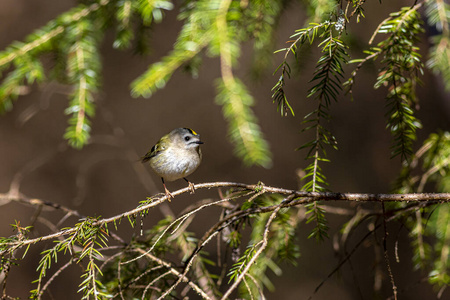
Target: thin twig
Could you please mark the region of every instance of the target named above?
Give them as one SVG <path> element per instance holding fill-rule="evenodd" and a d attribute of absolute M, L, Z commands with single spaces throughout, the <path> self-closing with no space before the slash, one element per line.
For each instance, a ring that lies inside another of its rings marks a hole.
<path fill-rule="evenodd" d="M 385 207 L 385 205 L 382 201 L 381 206 L 382 204 L 383 216 L 383 224 L 384 232 L 383 241 L 384 257 L 389 276 L 392 286 L 394 300 L 397 300 L 397 289 L 391 267 L 390 265 L 388 252 L 387 247 L 387 235 L 388 237 L 387 225 Z"/>
<path fill-rule="evenodd" d="M 340 261 L 336 267 L 329 273 L 325 279 L 323 279 L 315 289 L 313 293 L 307 300 L 311 300 L 314 294 L 316 294 L 323 284 L 337 272 L 350 258 L 359 247 L 374 231 L 380 227 L 380 225 L 379 225 L 365 235 L 361 238 L 361 239 L 342 261 Z"/>
<path fill-rule="evenodd" d="M 314 294 L 318 293 L 317 292 L 328 279 L 332 277 L 350 258 L 355 252 L 371 234 L 373 234 L 382 226 L 379 224 L 375 226 L 372 226 L 374 227 L 369 229 L 369 230 L 360 240 L 353 248 L 338 264 L 328 275 L 316 288 L 312 295 L 307 300 L 311 300 Z M 408 213 L 412 210 L 414 210 L 418 208 L 414 206 L 408 206 L 410 207 L 403 208 L 402 214 L 393 214 L 393 215 L 386 218 L 386 222 L 389 222 L 394 220 L 404 213 Z M 365 219 L 371 215 L 367 214 L 361 219 L 360 223 Z M 400 212 L 400 209 L 397 209 L 396 212 Z"/>
<path fill-rule="evenodd" d="M 194 261 L 194 259 L 198 253 L 198 252 L 193 255 L 185 268 L 184 272 L 181 275 L 178 271 L 178 275 L 176 275 L 180 278 L 167 290 L 158 298 L 158 300 L 162 300 L 163 299 L 173 291 L 182 281 L 186 282 L 186 281 L 190 284 L 191 282 L 186 276 L 188 272 Z M 208 295 L 202 290 L 200 288 L 201 294 L 205 299 L 210 299 Z M 204 244 L 206 244 L 219 232 L 216 232 L 216 233 L 210 236 L 210 238 L 205 241 Z M 147 253 L 147 255 L 152 255 L 149 253 Z M 199 292 L 197 289 L 195 291 Z"/>
<path fill-rule="evenodd" d="M 145 300 L 145 296 L 147 292 L 152 286 L 155 283 L 161 279 L 165 277 L 170 274 L 171 274 L 171 272 L 170 270 L 160 275 L 153 280 L 149 283 L 148 283 L 143 292 L 141 299 L 144 300 Z"/>
<path fill-rule="evenodd" d="M 259 257 L 266 247 L 268 243 L 268 235 L 271 223 L 281 208 L 281 206 L 278 206 L 272 213 L 269 218 L 266 224 L 261 245 L 246 265 L 245 267 L 232 285 L 225 293 L 222 297 L 221 300 L 225 300 L 239 284 L 242 280 L 258 257 Z"/>
<path fill-rule="evenodd" d="M 56 271 L 49 279 L 42 288 L 43 289 L 39 290 L 38 299 L 41 299 L 42 295 L 55 278 L 58 276 L 67 268 L 74 262 L 74 259 L 70 259 L 70 260 Z"/>

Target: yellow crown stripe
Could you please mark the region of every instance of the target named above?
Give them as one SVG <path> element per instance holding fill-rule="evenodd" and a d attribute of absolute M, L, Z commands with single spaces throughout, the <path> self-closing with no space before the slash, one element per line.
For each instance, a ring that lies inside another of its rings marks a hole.
<path fill-rule="evenodd" d="M 184 128 L 188 130 L 193 134 L 196 135 L 198 135 L 195 131 L 190 128 Z"/>

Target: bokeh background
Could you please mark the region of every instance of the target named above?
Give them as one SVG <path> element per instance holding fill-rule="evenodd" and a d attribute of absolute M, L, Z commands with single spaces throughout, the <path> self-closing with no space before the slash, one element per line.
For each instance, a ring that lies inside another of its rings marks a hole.
<path fill-rule="evenodd" d="M 245 44 L 241 58 L 235 74 L 247 84 L 256 101 L 254 110 L 273 154 L 273 165 L 270 169 L 247 167 L 233 155 L 233 147 L 227 138 L 227 124 L 222 115 L 221 107 L 215 104 L 214 79 L 220 77 L 219 60 L 205 57 L 197 79 L 178 70 L 165 88 L 148 99 L 130 97 L 130 83 L 155 62 L 170 51 L 181 26 L 177 18 L 177 5 L 174 11 L 167 12 L 162 23 L 154 26 L 151 38 L 152 52 L 147 56 L 134 55 L 131 51 L 112 50 L 113 32 L 109 32 L 102 45 L 103 85 L 97 97 L 97 114 L 93 122 L 92 143 L 81 150 L 75 150 L 68 147 L 62 137 L 67 124 L 66 108 L 69 88 L 53 82 L 26 90 L 16 102 L 12 111 L 0 117 L 0 193 L 8 193 L 12 180 L 20 178 L 20 192 L 30 197 L 53 202 L 75 209 L 84 215 L 109 217 L 136 207 L 141 200 L 162 191 L 160 179 L 138 161 L 162 135 L 177 127 L 190 127 L 202 135 L 203 163 L 189 179 L 194 182 L 232 181 L 250 183 L 263 182 L 267 185 L 295 189 L 300 187 L 299 175 L 308 162 L 304 160 L 306 153 L 294 150 L 310 139 L 307 133 L 301 133 L 303 115 L 314 107 L 314 100 L 305 98 L 318 51 L 305 51 L 304 61 L 295 69 L 293 78 L 287 82 L 286 92 L 297 116 L 281 117 L 271 99 L 271 89 L 278 77 L 271 74 L 282 60 L 282 54 L 273 55 L 273 67 L 256 80 L 251 74 L 251 44 Z M 379 193 L 389 192 L 400 168 L 400 160 L 389 160 L 391 136 L 385 129 L 384 89 L 372 89 L 376 74 L 376 66 L 368 66 L 360 72 L 354 92 L 354 101 L 345 96 L 332 106 L 330 128 L 337 138 L 340 151 L 329 151 L 331 162 L 323 167 L 333 191 Z M 316 287 L 339 262 L 332 249 L 332 239 L 319 243 L 307 239 L 311 227 L 302 224 L 298 236 L 301 254 L 296 267 L 285 263 L 282 276 L 270 275 L 277 289 L 267 294 L 268 299 L 307 299 Z M 20 40 L 61 13 L 75 6 L 77 1 L 61 0 L 1 0 L 0 19 L 0 50 L 15 40 Z M 352 268 L 347 263 L 339 273 L 326 283 L 312 299 L 373 299 L 374 255 L 369 245 L 363 246 L 352 257 Z M 444 91 L 440 79 L 425 71 L 424 86 L 419 88 L 420 108 L 418 115 L 424 127 L 419 133 L 418 147 L 431 131 L 450 128 L 450 97 Z M 400 241 L 400 263 L 391 262 L 399 290 L 405 289 L 402 299 L 435 299 L 431 287 L 425 284 L 415 284 L 426 275 L 411 270 L 406 228 L 393 224 L 389 242 Z M 412 1 L 367 1 L 366 18 L 358 25 L 353 24 L 348 34 L 357 50 L 362 50 L 380 21 L 401 7 L 412 5 Z M 32 248 L 24 261 L 11 272 L 7 290 L 10 295 L 26 298 L 35 278 L 39 251 Z M 18 203 L 0 203 L 0 236 L 12 235 L 11 224 L 18 220 L 24 226 L 36 219 L 35 209 Z M 291 34 L 306 22 L 303 7 L 299 2 L 291 1 L 278 25 L 276 49 L 283 47 Z M 208 197 L 217 197 L 217 191 L 201 191 L 193 195 L 184 195 L 154 211 L 143 221 L 147 229 L 170 211 L 176 215 L 189 204 Z M 76 292 L 80 274 L 70 272 L 56 282 L 51 289 L 54 299 L 78 299 Z M 195 219 L 190 230 L 202 235 L 210 222 L 206 213 Z M 329 216 L 332 237 L 345 221 L 344 217 Z M 138 234 L 139 230 L 124 223 L 121 229 L 125 235 Z M 38 220 L 32 234 L 36 236 L 49 230 Z M 44 211 L 40 216 L 56 221 L 63 215 Z M 174 190 L 186 186 L 184 181 L 168 183 L 169 189 Z M 386 277 L 382 287 L 385 295 L 389 295 L 389 282 Z M 354 243 L 365 233 L 363 228 L 354 235 Z M 429 46 L 425 37 L 419 46 L 425 50 Z M 77 220 L 73 217 L 65 225 L 72 224 Z M 362 57 L 360 52 L 353 57 Z"/>

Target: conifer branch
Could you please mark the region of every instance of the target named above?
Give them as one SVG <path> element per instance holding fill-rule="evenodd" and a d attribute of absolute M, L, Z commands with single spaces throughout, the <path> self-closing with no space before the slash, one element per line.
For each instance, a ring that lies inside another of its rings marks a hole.
<path fill-rule="evenodd" d="M 232 69 L 233 60 L 236 60 L 236 53 L 232 53 L 233 41 L 229 39 L 233 37 L 227 23 L 227 15 L 231 0 L 225 0 L 220 2 L 217 13 L 216 19 L 217 37 L 219 45 L 220 61 L 222 80 L 217 83 L 219 93 L 217 96 L 216 101 L 223 106 L 225 118 L 230 122 L 229 127 L 230 137 L 235 144 L 235 151 L 238 156 L 242 158 L 246 165 L 250 165 L 254 164 L 269 167 L 271 163 L 267 142 L 262 138 L 262 134 L 256 121 L 256 118 L 250 108 L 253 104 L 254 100 L 242 83 L 234 77 Z"/>
<path fill-rule="evenodd" d="M 111 1 L 109 0 L 102 0 L 97 3 L 91 4 L 91 5 L 76 12 L 72 14 L 68 13 L 66 18 L 62 18 L 65 24 L 52 29 L 46 33 L 39 35 L 40 31 L 36 34 L 37 38 L 35 38 L 35 33 L 26 38 L 26 40 L 31 40 L 31 42 L 24 44 L 20 47 L 11 51 L 5 56 L 0 58 L 0 69 L 11 62 L 15 59 L 30 52 L 44 44 L 45 44 L 65 31 L 65 26 L 72 22 L 76 22 L 92 13 L 105 6 Z M 50 22 L 47 26 L 51 28 L 54 22 Z M 40 29 L 45 32 L 45 26 L 44 29 Z"/>
<path fill-rule="evenodd" d="M 420 24 L 420 17 L 417 11 L 425 2 L 421 2 L 411 7 L 405 7 L 400 11 L 392 14 L 379 25 L 369 43 L 370 44 L 377 34 L 388 34 L 386 39 L 378 43 L 377 47 L 371 48 L 367 53 L 366 58 L 352 61 L 359 63 L 349 79 L 344 85 L 347 85 L 350 91 L 354 82 L 355 78 L 357 72 L 365 62 L 382 57 L 382 63 L 385 65 L 380 69 L 377 80 L 374 86 L 377 89 L 384 86 L 389 86 L 386 98 L 388 110 L 387 116 L 388 116 L 387 126 L 394 137 L 392 148 L 392 157 L 400 156 L 402 160 L 409 159 L 412 153 L 412 148 L 413 142 L 416 138 L 416 130 L 421 128 L 421 124 L 414 114 L 414 106 L 417 101 L 416 96 L 416 85 L 420 83 L 419 75 L 423 72 L 422 69 L 421 57 L 418 52 L 419 48 L 414 45 L 423 29 Z"/>
<path fill-rule="evenodd" d="M 122 264 L 127 265 L 142 257 L 146 257 L 169 269 L 166 273 L 175 275 L 179 279 L 166 290 L 162 292 L 161 299 L 172 291 L 182 282 L 186 282 L 205 299 L 214 299 L 204 286 L 200 287 L 187 278 L 188 272 L 194 264 L 194 260 L 198 261 L 202 249 L 222 230 L 251 215 L 259 215 L 270 212 L 271 216 L 267 219 L 261 218 L 264 227 L 263 238 L 259 244 L 255 240 L 255 251 L 241 269 L 237 276 L 237 281 L 227 290 L 229 294 L 245 276 L 250 269 L 252 264 L 266 247 L 277 247 L 266 239 L 270 229 L 277 233 L 282 228 L 270 225 L 284 218 L 282 210 L 290 207 L 301 206 L 319 201 L 389 202 L 410 203 L 405 211 L 418 206 L 409 202 L 416 202 L 428 205 L 435 203 L 450 203 L 450 193 L 431 194 L 427 193 L 413 194 L 365 194 L 300 191 L 267 186 L 260 184 L 253 185 L 231 182 L 213 182 L 194 185 L 196 189 L 231 188 L 241 194 L 245 191 L 259 195 L 275 194 L 284 195 L 285 200 L 278 203 L 266 203 L 261 206 L 253 206 L 253 201 L 258 201 L 258 197 L 250 197 L 249 208 L 243 208 L 231 213 L 210 228 L 197 243 L 196 249 L 191 248 L 192 254 L 186 261 L 186 266 L 183 272 L 176 271 L 166 263 L 155 257 L 152 250 L 147 251 L 140 246 L 128 245 L 129 248 L 140 253 L 138 257 Z M 24 238 L 1 240 L 1 256 L 43 241 L 50 240 L 66 236 L 51 249 L 45 252 L 40 264 L 39 285 L 35 291 L 35 295 L 41 295 L 57 275 L 53 275 L 42 289 L 40 284 L 50 266 L 52 260 L 56 260 L 59 252 L 68 251 L 72 255 L 79 253 L 78 262 L 84 257 L 88 259 L 88 263 L 81 288 L 85 295 L 93 295 L 99 297 L 106 295 L 102 283 L 97 278 L 101 271 L 102 267 L 98 267 L 95 261 L 100 254 L 99 250 L 107 245 L 107 235 L 114 236 L 107 229 L 107 224 L 120 222 L 124 217 L 132 217 L 142 213 L 147 214 L 149 209 L 168 199 L 164 197 L 143 202 L 141 206 L 135 209 L 113 217 L 95 220 L 88 218 L 75 226 L 52 234 L 33 239 Z M 205 204 L 187 213 L 171 223 L 158 238 L 151 249 L 156 249 L 155 245 L 176 222 L 182 222 L 203 209 L 221 203 L 229 202 L 236 197 L 232 196 L 209 204 Z M 189 187 L 173 192 L 174 196 L 190 192 Z M 77 243 L 84 249 L 80 252 L 72 247 Z M 393 217 L 399 214 L 387 210 L 386 214 Z M 443 249 L 444 255 L 447 248 L 444 243 Z M 441 263 L 445 265 L 446 263 L 441 256 Z M 280 216 L 275 222 L 274 215 Z M 179 230 L 180 224 L 173 230 Z M 446 216 L 443 210 L 440 215 Z M 62 272 L 61 268 L 57 273 Z"/>
<path fill-rule="evenodd" d="M 7 55 L 1 58 L 0 59 L 0 68 L 3 68 L 8 64 L 18 57 L 22 56 L 36 48 L 49 41 L 60 34 L 64 31 L 64 27 L 63 26 L 59 26 L 44 35 L 43 35 L 29 43 L 23 45 L 23 46 L 16 50 L 11 52 Z"/>
<path fill-rule="evenodd" d="M 425 16 L 426 14 L 428 25 L 436 27 L 437 34 L 429 39 L 432 45 L 429 51 L 429 58 L 426 64 L 434 73 L 441 74 L 447 91 L 450 91 L 450 68 L 447 67 L 450 65 L 450 10 L 450 5 L 442 0 L 430 0 L 425 2 Z"/>

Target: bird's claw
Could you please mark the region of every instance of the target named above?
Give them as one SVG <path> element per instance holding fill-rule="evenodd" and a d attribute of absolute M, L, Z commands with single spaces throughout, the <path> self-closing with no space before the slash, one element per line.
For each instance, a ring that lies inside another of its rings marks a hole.
<path fill-rule="evenodd" d="M 190 194 L 194 194 L 195 192 L 194 184 L 190 182 L 188 182 L 190 191 Z"/>
<path fill-rule="evenodd" d="M 165 187 L 164 186 L 165 190 L 165 194 L 167 198 L 168 201 L 171 202 L 171 198 L 172 200 L 174 197 L 172 193 Z"/>

